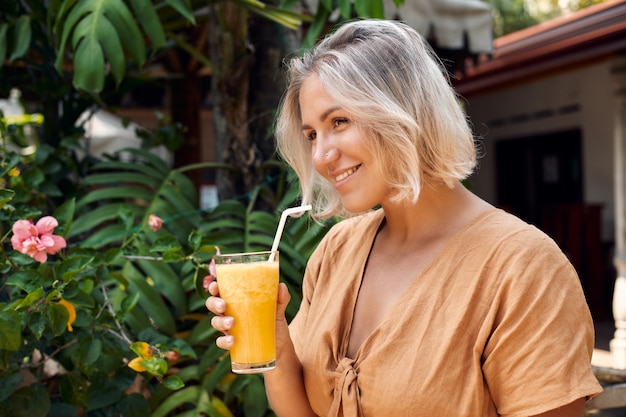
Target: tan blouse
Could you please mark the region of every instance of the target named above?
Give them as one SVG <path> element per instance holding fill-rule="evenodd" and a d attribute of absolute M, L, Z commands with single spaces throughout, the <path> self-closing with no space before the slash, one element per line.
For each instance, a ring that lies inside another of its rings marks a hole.
<path fill-rule="evenodd" d="M 316 415 L 332 417 L 490 417 L 495 416 L 520 417 L 538 414 L 600 392 L 601 388 L 591 371 L 590 363 L 594 339 L 593 324 L 576 272 L 554 242 L 541 231 L 498 209 L 492 209 L 475 220 L 453 238 L 427 268 L 417 275 L 381 323 L 364 342 L 353 359 L 346 356 L 355 303 L 368 254 L 384 215 L 382 210 L 342 221 L 332 228 L 309 260 L 303 284 L 303 300 L 299 312 L 289 327 L 297 353 L 303 364 L 305 385 L 310 402 Z"/>

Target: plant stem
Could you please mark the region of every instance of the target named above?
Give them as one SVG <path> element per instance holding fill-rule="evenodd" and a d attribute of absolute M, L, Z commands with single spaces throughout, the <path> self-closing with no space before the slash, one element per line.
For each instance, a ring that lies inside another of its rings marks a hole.
<path fill-rule="evenodd" d="M 104 283 L 101 282 L 100 284 L 105 301 L 105 305 L 109 312 L 119 331 L 119 334 L 110 329 L 106 329 L 113 334 L 118 337 L 130 346 L 132 342 L 128 336 L 125 333 L 119 322 L 116 318 L 116 316 L 109 299 Z"/>

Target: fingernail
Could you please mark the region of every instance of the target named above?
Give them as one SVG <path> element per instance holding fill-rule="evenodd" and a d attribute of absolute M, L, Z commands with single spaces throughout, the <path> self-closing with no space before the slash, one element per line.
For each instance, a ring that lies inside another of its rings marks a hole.
<path fill-rule="evenodd" d="M 225 310 L 225 302 L 222 300 L 216 300 L 215 305 L 216 309 L 222 312 Z"/>
<path fill-rule="evenodd" d="M 230 317 L 228 317 L 224 319 L 224 324 L 227 329 L 231 329 L 234 323 L 234 318 Z"/>
<path fill-rule="evenodd" d="M 227 346 L 232 346 L 234 343 L 234 336 L 230 335 L 224 337 L 224 341 Z"/>

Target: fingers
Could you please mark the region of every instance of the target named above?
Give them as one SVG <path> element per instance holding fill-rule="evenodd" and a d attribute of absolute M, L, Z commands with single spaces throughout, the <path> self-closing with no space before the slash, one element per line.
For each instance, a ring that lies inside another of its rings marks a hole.
<path fill-rule="evenodd" d="M 206 301 L 205 304 L 208 310 L 216 314 L 220 315 L 225 313 L 226 308 L 226 304 L 224 300 L 218 297 L 213 296 L 209 296 Z"/>
<path fill-rule="evenodd" d="M 279 283 L 278 294 L 278 303 L 281 304 L 287 305 L 290 300 L 291 297 L 286 284 L 284 283 Z"/>
<path fill-rule="evenodd" d="M 218 347 L 227 350 L 231 349 L 234 343 L 234 337 L 227 332 L 231 330 L 234 324 L 234 318 L 230 316 L 225 316 L 221 315 L 225 312 L 226 304 L 220 297 L 210 296 L 205 303 L 208 310 L 216 314 L 216 315 L 211 318 L 211 326 L 218 331 L 226 334 L 217 338 L 215 342 Z"/>
<path fill-rule="evenodd" d="M 280 283 L 278 289 L 277 308 L 276 313 L 277 315 L 277 319 L 285 319 L 285 311 L 290 300 L 290 295 L 287 287 L 285 283 Z"/>
<path fill-rule="evenodd" d="M 234 318 L 229 316 L 215 316 L 211 318 L 211 326 L 215 329 L 221 332 L 226 333 L 231 330 L 234 324 Z"/>
<path fill-rule="evenodd" d="M 217 296 L 219 293 L 218 285 L 216 281 L 211 281 L 209 284 L 208 289 L 209 293 L 214 296 Z"/>
<path fill-rule="evenodd" d="M 234 337 L 230 335 L 224 335 L 226 336 L 221 336 L 217 338 L 215 342 L 216 344 L 219 348 L 227 350 L 231 349 L 234 343 Z"/>
<path fill-rule="evenodd" d="M 208 289 L 211 296 L 207 298 L 205 304 L 208 310 L 215 314 L 211 319 L 211 326 L 216 330 L 226 334 L 217 338 L 215 343 L 218 347 L 226 350 L 231 349 L 234 343 L 234 337 L 227 332 L 231 330 L 234 324 L 234 318 L 230 316 L 223 316 L 226 309 L 226 304 L 224 300 L 219 297 L 219 291 L 217 282 L 213 281 L 209 285 Z M 291 298 L 286 284 L 280 282 L 278 290 L 277 315 L 277 320 L 281 320 L 285 321 L 285 310 Z"/>

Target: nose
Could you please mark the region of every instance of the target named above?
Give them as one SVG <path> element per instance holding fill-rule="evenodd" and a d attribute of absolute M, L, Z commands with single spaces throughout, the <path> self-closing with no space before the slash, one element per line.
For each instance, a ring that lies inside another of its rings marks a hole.
<path fill-rule="evenodd" d="M 333 146 L 329 144 L 324 145 L 319 145 L 315 146 L 312 156 L 314 165 L 319 166 L 324 166 L 329 163 L 334 162 L 338 157 L 339 153 L 337 149 Z"/>

